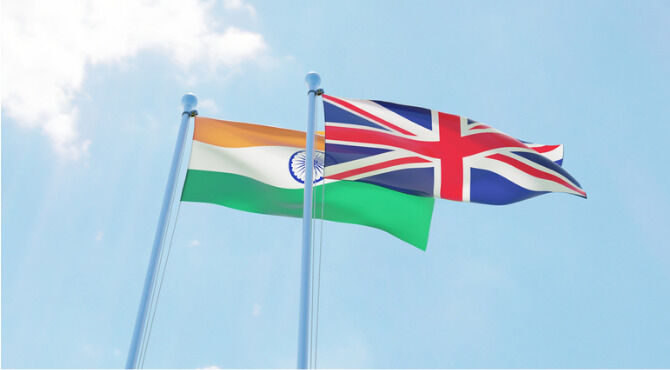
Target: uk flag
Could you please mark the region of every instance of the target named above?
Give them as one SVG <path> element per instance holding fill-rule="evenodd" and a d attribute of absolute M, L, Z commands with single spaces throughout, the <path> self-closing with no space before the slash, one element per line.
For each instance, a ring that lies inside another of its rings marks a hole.
<path fill-rule="evenodd" d="M 409 194 L 438 197 L 458 201 L 500 205 L 512 203 L 549 192 L 563 192 L 586 197 L 579 183 L 562 168 L 563 150 L 562 145 L 542 145 L 523 142 L 482 123 L 463 117 L 422 108 L 380 101 L 347 99 L 323 95 L 325 118 L 326 142 L 325 177 L 332 179 L 367 182 Z"/>

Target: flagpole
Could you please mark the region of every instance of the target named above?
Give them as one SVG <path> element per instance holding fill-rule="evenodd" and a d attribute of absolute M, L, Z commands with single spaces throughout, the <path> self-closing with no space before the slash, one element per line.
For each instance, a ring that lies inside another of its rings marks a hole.
<path fill-rule="evenodd" d="M 156 277 L 156 267 L 162 250 L 167 220 L 167 215 L 173 200 L 172 196 L 177 176 L 177 168 L 179 164 L 180 155 L 183 149 L 186 134 L 190 118 L 197 115 L 195 108 L 197 105 L 197 99 L 195 95 L 191 93 L 187 93 L 182 98 L 183 111 L 181 117 L 181 122 L 180 126 L 164 195 L 159 219 L 155 234 L 150 261 L 148 267 L 141 299 L 137 315 L 131 343 L 126 364 L 126 369 L 132 369 L 137 368 L 139 349 L 144 332 L 149 300 L 153 293 L 155 277 Z"/>
<path fill-rule="evenodd" d="M 306 138 L 306 161 L 304 191 L 303 216 L 302 254 L 301 265 L 301 283 L 299 317 L 298 348 L 297 369 L 306 369 L 308 358 L 308 330 L 310 299 L 310 277 L 311 265 L 312 205 L 313 183 L 314 155 L 314 138 L 316 114 L 316 102 L 317 90 L 321 81 L 319 74 L 312 71 L 307 74 L 305 78 L 308 88 L 308 114 Z"/>

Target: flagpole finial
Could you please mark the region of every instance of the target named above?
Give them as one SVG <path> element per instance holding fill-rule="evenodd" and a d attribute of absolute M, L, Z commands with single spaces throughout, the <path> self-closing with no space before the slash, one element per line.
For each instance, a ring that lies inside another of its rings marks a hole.
<path fill-rule="evenodd" d="M 305 82 L 306 82 L 310 92 L 312 91 L 316 92 L 316 91 L 320 85 L 321 81 L 320 75 L 316 72 L 315 71 L 312 71 L 308 72 L 305 78 Z"/>
<path fill-rule="evenodd" d="M 193 116 L 198 113 L 195 110 L 198 101 L 196 96 L 192 93 L 187 93 L 182 97 L 181 102 L 184 108 L 183 113 L 184 113 L 190 114 L 188 115 Z"/>

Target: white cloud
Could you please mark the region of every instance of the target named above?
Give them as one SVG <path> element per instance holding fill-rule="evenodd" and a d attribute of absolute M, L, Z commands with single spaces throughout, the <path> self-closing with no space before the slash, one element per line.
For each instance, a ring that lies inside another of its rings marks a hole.
<path fill-rule="evenodd" d="M 202 112 L 206 112 L 206 114 L 218 113 L 219 110 L 217 104 L 211 99 L 202 99 L 204 100 L 198 102 L 198 109 L 202 114 Z"/>
<path fill-rule="evenodd" d="M 258 316 L 260 315 L 262 310 L 262 306 L 259 304 L 257 303 L 253 305 L 252 310 L 252 315 L 257 317 Z"/>
<path fill-rule="evenodd" d="M 104 236 L 104 232 L 102 230 L 98 230 L 95 236 L 95 241 L 99 243 L 100 242 L 103 240 Z"/>
<path fill-rule="evenodd" d="M 256 11 L 254 7 L 249 4 L 244 3 L 242 0 L 224 0 L 224 8 L 228 10 L 242 10 L 247 12 L 251 17 L 255 17 L 256 15 Z"/>
<path fill-rule="evenodd" d="M 141 51 L 148 50 L 163 52 L 184 69 L 202 63 L 209 69 L 230 68 L 250 60 L 256 60 L 267 48 L 263 35 L 233 27 L 220 28 L 212 15 L 214 3 L 195 0 L 98 1 L 70 0 L 54 1 L 14 0 L 2 2 L 2 109 L 22 125 L 38 129 L 49 137 L 56 152 L 66 158 L 75 159 L 85 155 L 91 142 L 80 136 L 78 128 L 78 110 L 72 101 L 80 91 L 88 69 L 92 65 L 126 62 Z M 224 9 L 245 9 L 255 15 L 255 8 L 241 1 L 224 2 Z"/>
<path fill-rule="evenodd" d="M 200 243 L 198 240 L 193 240 L 189 243 L 189 247 L 195 247 L 201 244 Z"/>
<path fill-rule="evenodd" d="M 319 340 L 320 349 L 318 355 L 319 360 L 316 367 L 318 368 L 320 364 L 337 364 L 342 368 L 370 368 L 375 367 L 374 362 L 373 353 L 369 350 L 369 346 L 366 339 L 363 334 L 352 328 L 346 331 L 346 336 L 339 338 L 333 342 L 323 340 Z"/>

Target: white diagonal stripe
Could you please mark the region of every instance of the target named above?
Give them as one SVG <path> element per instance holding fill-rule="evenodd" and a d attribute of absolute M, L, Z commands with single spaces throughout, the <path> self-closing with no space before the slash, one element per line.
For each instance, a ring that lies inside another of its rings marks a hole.
<path fill-rule="evenodd" d="M 333 176 L 343 172 L 349 171 L 354 169 L 361 168 L 397 159 L 411 156 L 415 156 L 415 153 L 407 151 L 396 150 L 388 152 L 382 153 L 350 161 L 327 166 L 325 169 L 326 176 Z"/>
<path fill-rule="evenodd" d="M 564 153 L 564 149 L 563 145 L 559 145 L 558 147 L 549 151 L 542 153 L 537 153 L 544 156 L 553 162 L 564 159 L 563 158 Z M 541 146 L 545 146 L 543 145 L 537 145 L 538 147 Z"/>
<path fill-rule="evenodd" d="M 470 168 L 478 168 L 492 171 L 527 189 L 537 191 L 544 191 L 565 192 L 575 194 L 579 193 L 554 181 L 538 178 L 509 164 L 487 157 L 493 154 L 503 154 L 543 172 L 553 175 L 578 188 L 581 188 L 557 172 L 529 160 L 523 157 L 511 153 L 511 150 L 518 151 L 525 151 L 537 154 L 533 149 L 510 148 L 498 148 L 464 158 L 464 163 L 468 173 Z M 551 186 L 549 183 L 556 184 Z"/>
<path fill-rule="evenodd" d="M 372 101 L 368 100 L 350 99 L 338 97 L 338 98 L 358 108 L 384 120 L 411 133 L 424 140 L 433 140 L 435 136 L 434 131 L 426 128 Z M 361 116 L 361 115 L 336 103 L 336 102 L 328 100 L 328 102 L 355 115 Z M 387 127 L 382 123 L 372 120 L 374 122 L 382 126 Z M 366 119 L 371 120 L 369 118 L 363 117 Z"/>
<path fill-rule="evenodd" d="M 571 180 L 567 178 L 560 173 L 537 163 L 526 158 L 512 153 L 508 153 L 507 155 L 512 158 L 523 163 L 536 169 L 557 177 L 561 179 L 567 183 L 577 188 L 581 188 Z M 534 152 L 537 154 L 539 153 Z"/>
<path fill-rule="evenodd" d="M 433 163 L 424 162 L 419 163 L 413 163 L 397 165 L 388 167 L 359 174 L 355 175 L 342 179 L 343 180 L 355 181 L 356 180 L 373 176 L 389 172 L 406 169 L 422 168 L 426 168 L 433 167 Z"/>

